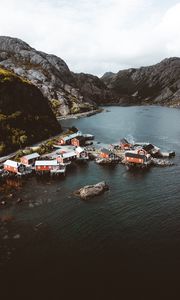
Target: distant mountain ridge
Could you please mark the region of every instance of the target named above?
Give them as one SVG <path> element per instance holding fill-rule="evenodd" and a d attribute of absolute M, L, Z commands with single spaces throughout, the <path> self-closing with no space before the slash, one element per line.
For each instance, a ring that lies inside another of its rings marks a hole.
<path fill-rule="evenodd" d="M 112 103 L 123 105 L 150 104 L 154 104 L 170 106 L 179 107 L 180 105 L 180 58 L 176 57 L 171 58 L 167 58 L 157 64 L 151 66 L 138 68 L 138 69 L 133 68 L 125 70 L 120 71 L 116 74 L 110 73 L 106 73 L 101 79 L 106 85 L 112 96 Z"/>
<path fill-rule="evenodd" d="M 77 74 L 70 71 L 66 63 L 59 57 L 36 50 L 20 39 L 3 36 L 0 36 L 0 65 L 30 81 L 40 89 L 44 96 L 49 99 L 52 108 L 56 116 L 72 114 L 87 111 L 93 109 L 99 105 L 131 105 L 154 104 L 178 107 L 180 106 L 180 58 L 177 57 L 165 59 L 161 62 L 152 66 L 122 70 L 117 73 L 107 72 L 100 78 L 94 75 L 81 73 Z"/>

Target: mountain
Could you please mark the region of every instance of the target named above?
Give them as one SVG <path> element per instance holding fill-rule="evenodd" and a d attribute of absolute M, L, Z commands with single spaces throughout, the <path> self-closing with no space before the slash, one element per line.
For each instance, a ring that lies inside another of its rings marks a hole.
<path fill-rule="evenodd" d="M 20 39 L 2 36 L 0 38 L 0 65 L 29 80 L 40 89 L 44 96 L 48 98 L 51 104 L 52 108 L 56 115 L 64 115 L 91 110 L 96 106 L 95 101 L 98 97 L 103 100 L 104 93 L 103 88 L 106 89 L 105 85 L 98 77 L 84 74 L 75 74 L 70 71 L 66 63 L 60 58 L 54 55 L 48 54 L 34 49 Z"/>
<path fill-rule="evenodd" d="M 47 99 L 42 94 L 38 88 L 28 81 L 18 76 L 13 73 L 2 68 L 0 68 L 0 155 L 3 155 L 12 151 L 31 144 L 40 141 L 58 133 L 61 132 L 61 127 L 57 121 L 50 107 Z"/>
<path fill-rule="evenodd" d="M 173 58 L 168 58 L 155 65 L 147 67 L 142 67 L 137 69 L 133 68 L 125 70 L 120 71 L 116 74 L 110 73 L 105 73 L 101 79 L 109 90 L 112 96 L 112 100 L 111 103 L 121 105 L 154 104 L 170 106 L 180 106 L 180 58 L 175 57 Z"/>
<path fill-rule="evenodd" d="M 80 91 L 88 101 L 92 101 L 92 100 L 98 105 L 102 104 L 100 103 L 105 103 L 111 100 L 112 95 L 111 94 L 107 88 L 106 84 L 96 76 L 89 74 L 80 73 L 78 74 L 74 74 L 75 78 L 76 78 L 76 82 L 78 86 Z"/>
<path fill-rule="evenodd" d="M 166 59 L 156 65 L 138 68 L 131 68 L 126 70 L 122 70 L 117 73 L 107 72 L 101 78 L 88 74 L 81 73 L 77 74 L 70 71 L 66 63 L 60 58 L 54 55 L 35 50 L 26 43 L 19 39 L 10 37 L 0 36 L 0 65 L 22 77 L 28 80 L 39 88 L 45 97 L 47 97 L 56 116 L 77 113 L 94 109 L 99 105 L 131 105 L 154 104 L 170 106 L 180 106 L 180 58 L 175 57 Z"/>

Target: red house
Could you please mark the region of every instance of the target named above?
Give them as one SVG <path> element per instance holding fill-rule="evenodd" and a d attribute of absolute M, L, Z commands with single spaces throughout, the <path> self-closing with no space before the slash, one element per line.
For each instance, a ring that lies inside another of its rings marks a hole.
<path fill-rule="evenodd" d="M 61 138 L 60 137 L 59 144 L 62 145 L 70 145 L 71 144 L 71 140 L 76 137 L 79 136 L 80 136 L 83 134 L 79 131 L 75 133 L 70 135 L 65 136 Z"/>
<path fill-rule="evenodd" d="M 35 162 L 35 170 L 38 171 L 49 171 L 53 169 L 55 169 L 59 166 L 59 162 L 58 164 L 57 160 L 39 160 Z"/>
<path fill-rule="evenodd" d="M 37 153 L 33 153 L 22 157 L 21 156 L 20 162 L 21 160 L 21 163 L 27 166 L 33 165 L 37 159 L 38 158 L 41 156 Z"/>
<path fill-rule="evenodd" d="M 101 152 L 99 156 L 101 157 L 99 158 L 110 159 L 115 159 L 115 154 L 110 151 L 107 149 L 103 148 L 102 150 L 101 148 Z"/>
<path fill-rule="evenodd" d="M 89 158 L 89 156 L 87 152 L 81 147 L 77 147 L 75 151 L 76 151 L 77 159 L 80 160 L 88 160 Z"/>
<path fill-rule="evenodd" d="M 76 153 L 75 151 L 71 151 L 71 152 L 62 153 L 58 156 L 57 157 L 56 159 L 59 163 L 68 165 L 72 162 L 71 161 L 75 160 L 77 156 L 76 157 Z"/>
<path fill-rule="evenodd" d="M 131 145 L 124 137 L 122 140 L 121 138 L 120 144 L 120 148 L 123 150 L 128 150 L 132 147 L 132 143 Z"/>
<path fill-rule="evenodd" d="M 82 136 L 78 136 L 76 137 L 71 140 L 71 144 L 74 146 L 78 147 L 86 145 L 85 144 L 85 138 Z"/>
<path fill-rule="evenodd" d="M 59 164 L 57 160 L 49 160 L 43 161 L 39 160 L 35 162 L 35 171 L 40 173 L 47 173 L 56 174 L 65 173 L 66 169 L 65 167 Z"/>
<path fill-rule="evenodd" d="M 137 151 L 130 151 L 125 153 L 125 160 L 127 163 L 140 164 L 146 164 L 148 161 L 150 157 L 150 156 L 145 150 L 141 149 Z"/>
<path fill-rule="evenodd" d="M 6 170 L 6 171 L 20 175 L 21 175 L 25 172 L 25 168 L 22 164 L 15 161 L 10 160 L 6 160 L 6 162 L 4 164 L 4 170 Z"/>

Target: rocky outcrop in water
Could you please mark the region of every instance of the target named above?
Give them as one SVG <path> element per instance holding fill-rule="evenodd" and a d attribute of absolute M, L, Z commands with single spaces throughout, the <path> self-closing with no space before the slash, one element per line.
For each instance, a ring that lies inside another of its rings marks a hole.
<path fill-rule="evenodd" d="M 82 188 L 76 191 L 75 192 L 74 194 L 84 200 L 97 196 L 103 193 L 108 190 L 109 190 L 109 186 L 105 183 L 107 182 L 101 181 L 103 182 L 100 182 L 94 185 L 89 185 L 85 186 Z"/>

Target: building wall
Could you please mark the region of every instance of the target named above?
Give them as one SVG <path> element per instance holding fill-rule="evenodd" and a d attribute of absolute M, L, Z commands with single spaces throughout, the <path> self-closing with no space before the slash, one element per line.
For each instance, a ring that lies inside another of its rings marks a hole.
<path fill-rule="evenodd" d="M 120 144 L 121 149 L 126 150 L 130 149 L 131 145 L 129 144 Z"/>
<path fill-rule="evenodd" d="M 54 166 L 36 166 L 36 171 L 48 171 L 54 168 Z"/>
<path fill-rule="evenodd" d="M 126 161 L 129 162 L 139 164 L 143 164 L 144 163 L 144 159 L 137 158 L 133 157 L 126 157 Z"/>
<path fill-rule="evenodd" d="M 55 159 L 58 161 L 58 162 L 63 163 L 63 158 L 59 156 Z"/>
<path fill-rule="evenodd" d="M 28 160 L 23 157 L 20 159 L 20 160 L 22 164 L 27 165 L 28 164 Z"/>
<path fill-rule="evenodd" d="M 77 158 L 87 158 L 88 157 L 88 153 L 85 151 L 84 151 L 80 153 L 77 152 Z"/>
<path fill-rule="evenodd" d="M 62 145 L 66 144 L 64 140 L 65 139 L 60 139 L 60 141 L 59 141 L 61 145 Z"/>
<path fill-rule="evenodd" d="M 18 173 L 18 169 L 17 168 L 6 165 L 4 166 L 4 170 L 14 173 Z"/>
<path fill-rule="evenodd" d="M 100 157 L 103 158 L 104 158 L 108 159 L 109 157 L 109 155 L 105 153 L 100 153 Z"/>
<path fill-rule="evenodd" d="M 35 163 L 36 160 L 38 160 L 34 158 L 29 160 L 25 158 L 21 157 L 23 158 L 20 159 L 22 164 L 25 165 L 33 165 L 31 164 Z"/>
<path fill-rule="evenodd" d="M 80 145 L 80 143 L 78 139 L 75 138 L 71 140 L 71 144 L 74 146 L 79 147 Z"/>

